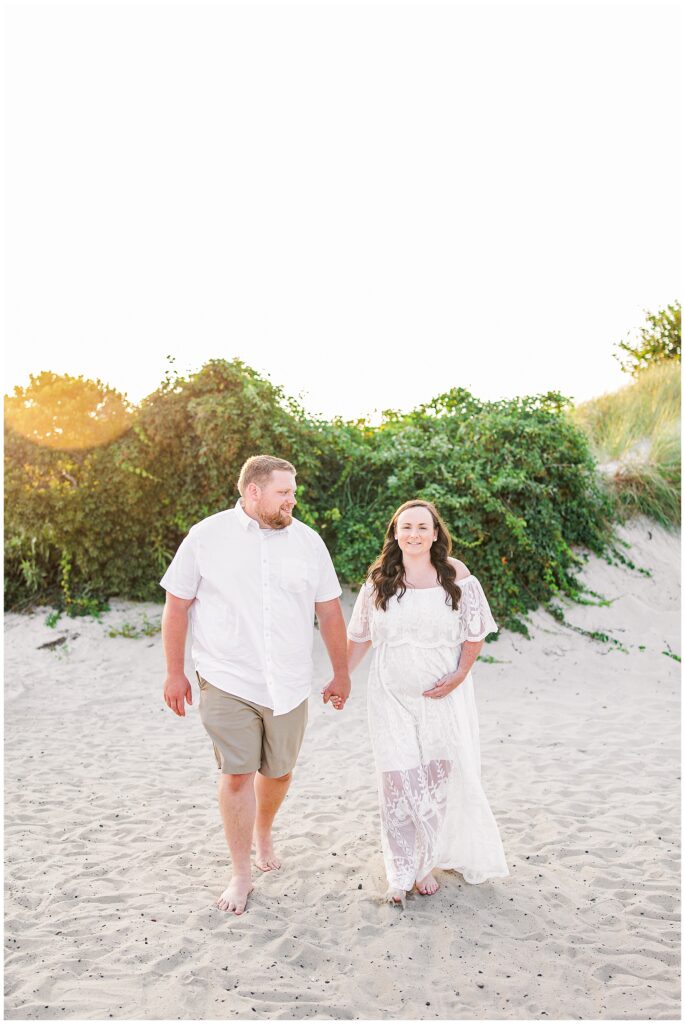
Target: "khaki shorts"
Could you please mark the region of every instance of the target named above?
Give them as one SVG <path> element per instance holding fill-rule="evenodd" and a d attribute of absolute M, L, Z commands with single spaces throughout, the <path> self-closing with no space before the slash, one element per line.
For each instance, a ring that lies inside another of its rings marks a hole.
<path fill-rule="evenodd" d="M 210 684 L 197 673 L 200 690 L 200 718 L 213 744 L 218 767 L 223 774 L 244 774 L 258 771 L 265 777 L 278 778 L 291 772 L 296 763 L 307 723 L 308 703 L 306 699 L 298 706 L 286 714 L 275 716 L 272 710 L 228 693 Z"/>

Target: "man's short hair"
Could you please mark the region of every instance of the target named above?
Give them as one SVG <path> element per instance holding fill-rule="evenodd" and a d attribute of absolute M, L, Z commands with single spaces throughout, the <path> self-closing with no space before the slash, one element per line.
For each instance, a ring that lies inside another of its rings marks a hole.
<path fill-rule="evenodd" d="M 289 472 L 296 476 L 296 469 L 290 462 L 270 455 L 259 455 L 248 458 L 241 468 L 238 483 L 239 494 L 243 495 L 248 485 L 253 482 L 261 487 L 268 481 L 274 471 L 280 470 Z"/>

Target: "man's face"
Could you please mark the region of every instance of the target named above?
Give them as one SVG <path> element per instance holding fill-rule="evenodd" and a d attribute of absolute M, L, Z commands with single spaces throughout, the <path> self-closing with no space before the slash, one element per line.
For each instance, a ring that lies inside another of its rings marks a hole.
<path fill-rule="evenodd" d="M 264 525 L 272 529 L 282 529 L 292 522 L 292 511 L 296 503 L 295 495 L 296 487 L 295 475 L 285 470 L 274 470 L 268 481 L 261 486 L 256 485 L 255 512 Z"/>

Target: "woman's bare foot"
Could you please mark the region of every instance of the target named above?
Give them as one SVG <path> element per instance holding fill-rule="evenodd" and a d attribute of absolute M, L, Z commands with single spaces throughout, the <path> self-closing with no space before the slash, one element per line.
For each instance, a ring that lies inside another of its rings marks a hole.
<path fill-rule="evenodd" d="M 390 903 L 397 905 L 402 905 L 404 908 L 406 897 L 406 891 L 402 889 L 390 887 L 386 893 L 385 900 Z"/>
<path fill-rule="evenodd" d="M 430 873 L 422 879 L 416 881 L 416 887 L 419 893 L 426 896 L 432 895 L 436 893 L 440 887 L 433 875 Z"/>
<path fill-rule="evenodd" d="M 264 872 L 278 869 L 282 866 L 279 858 L 275 855 L 271 831 L 266 835 L 260 836 L 255 832 L 253 837 L 256 849 L 255 862 L 258 868 Z"/>
<path fill-rule="evenodd" d="M 216 906 L 222 911 L 231 912 L 237 915 L 241 915 L 245 910 L 248 897 L 253 888 L 252 883 L 250 878 L 245 876 L 233 876 L 228 886 L 221 895 L 216 902 Z"/>

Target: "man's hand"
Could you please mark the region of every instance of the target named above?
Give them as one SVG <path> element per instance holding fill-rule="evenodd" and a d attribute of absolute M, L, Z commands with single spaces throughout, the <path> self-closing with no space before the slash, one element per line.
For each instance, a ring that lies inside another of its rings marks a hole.
<path fill-rule="evenodd" d="M 330 701 L 336 710 L 342 710 L 350 694 L 351 688 L 351 681 L 349 675 L 337 674 L 322 691 L 324 705 Z"/>
<path fill-rule="evenodd" d="M 168 675 L 164 684 L 164 700 L 168 707 L 177 715 L 181 717 L 185 716 L 185 706 L 184 699 L 190 705 L 192 705 L 192 691 L 190 683 L 185 674 L 172 676 Z"/>
<path fill-rule="evenodd" d="M 466 674 L 457 671 L 446 675 L 442 677 L 435 683 L 433 687 L 426 691 L 423 691 L 423 695 L 432 699 L 439 699 L 444 697 L 457 688 L 466 679 Z"/>

